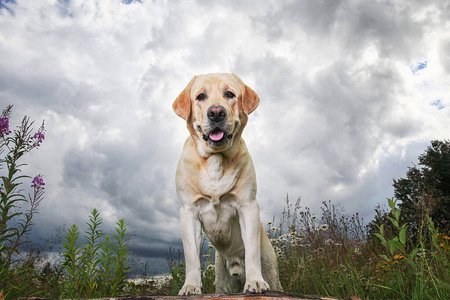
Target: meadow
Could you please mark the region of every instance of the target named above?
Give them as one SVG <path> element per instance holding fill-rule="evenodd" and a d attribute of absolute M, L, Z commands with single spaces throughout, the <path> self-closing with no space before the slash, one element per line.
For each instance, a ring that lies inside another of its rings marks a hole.
<path fill-rule="evenodd" d="M 329 296 L 347 298 L 354 296 L 363 299 L 450 299 L 450 238 L 448 232 L 440 232 L 430 215 L 428 206 L 422 201 L 418 205 L 414 223 L 407 222 L 397 200 L 393 198 L 387 200 L 387 206 L 375 207 L 376 217 L 367 224 L 357 214 L 347 215 L 344 208 L 329 201 L 322 203 L 320 212 L 313 212 L 308 208 L 302 207 L 300 198 L 293 202 L 286 196 L 280 220 L 274 219 L 265 226 L 278 258 L 280 280 L 285 291 L 293 293 Z M 10 130 L 9 119 L 13 106 L 7 106 L 0 118 L 0 173 L 1 177 L 0 228 L 0 299 L 15 299 L 21 297 L 64 298 L 93 298 L 119 296 L 160 294 L 176 295 L 184 282 L 184 261 L 181 249 L 168 248 L 167 261 L 170 273 L 166 280 L 158 281 L 144 273 L 129 281 L 131 267 L 133 263 L 128 246 L 132 238 L 125 219 L 118 220 L 113 235 L 105 235 L 100 211 L 93 209 L 85 221 L 89 228 L 84 232 L 80 232 L 77 223 L 56 235 L 61 238 L 51 238 L 43 249 L 30 244 L 27 238 L 32 231 L 33 225 L 40 203 L 45 200 L 45 184 L 43 175 L 25 176 L 26 165 L 21 163 L 24 155 L 38 149 L 45 139 L 45 129 L 43 124 L 34 131 L 33 124 L 26 116 L 14 132 Z M 204 236 L 201 250 L 203 293 L 214 293 L 214 249 Z M 47 253 L 54 251 L 60 253 L 57 260 L 48 260 Z M 25 195 L 23 186 L 29 184 L 33 190 Z"/>

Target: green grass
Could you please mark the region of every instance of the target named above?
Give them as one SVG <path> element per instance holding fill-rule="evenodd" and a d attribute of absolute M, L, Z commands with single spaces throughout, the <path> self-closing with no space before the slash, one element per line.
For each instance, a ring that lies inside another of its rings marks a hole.
<path fill-rule="evenodd" d="M 285 291 L 293 293 L 343 297 L 357 296 L 362 299 L 450 299 L 450 236 L 437 231 L 431 219 L 425 213 L 419 231 L 420 241 L 419 245 L 410 245 L 404 225 L 398 224 L 401 213 L 396 207 L 393 199 L 389 200 L 390 209 L 387 220 L 390 224 L 378 225 L 376 234 L 370 234 L 358 215 L 348 216 L 344 214 L 343 209 L 325 202 L 320 215 L 314 215 L 306 208 L 302 210 L 299 201 L 292 205 L 287 198 L 285 209 L 277 226 L 271 221 L 266 229 L 276 251 L 279 262 L 280 280 Z M 54 298 L 73 297 L 102 297 L 157 294 L 176 295 L 184 282 L 184 262 L 182 252 L 172 248 L 168 249 L 167 260 L 171 273 L 171 279 L 159 286 L 148 276 L 143 277 L 145 284 L 133 284 L 126 280 L 129 268 L 127 245 L 129 238 L 126 229 L 126 223 L 122 220 L 117 223 L 115 236 L 104 236 L 100 228 L 102 223 L 99 211 L 93 210 L 88 222 L 88 229 L 84 234 L 85 243 L 81 243 L 77 225 L 70 227 L 64 237 L 62 262 L 36 267 L 46 257 L 33 250 L 12 265 L 7 265 L 0 261 L 0 288 L 9 299 L 33 296 Z M 202 271 L 203 293 L 214 293 L 214 249 L 208 245 L 208 241 L 204 236 L 202 246 Z"/>
<path fill-rule="evenodd" d="M 336 207 L 324 203 L 321 217 L 312 216 L 308 209 L 302 212 L 298 201 L 291 211 L 285 210 L 279 230 L 269 225 L 269 232 L 279 258 L 280 279 L 285 290 L 294 293 L 323 295 L 341 297 L 357 296 L 363 299 L 450 299 L 449 237 L 437 231 L 431 219 L 425 214 L 422 225 L 419 229 L 421 237 L 432 236 L 432 242 L 428 243 L 424 237 L 418 245 L 409 245 L 406 233 L 406 225 L 400 225 L 399 220 L 401 212 L 395 208 L 395 200 L 389 199 L 390 211 L 387 218 L 396 234 L 389 238 L 382 225 L 379 226 L 379 231 L 374 235 L 367 234 L 357 214 L 352 217 L 336 214 Z"/>

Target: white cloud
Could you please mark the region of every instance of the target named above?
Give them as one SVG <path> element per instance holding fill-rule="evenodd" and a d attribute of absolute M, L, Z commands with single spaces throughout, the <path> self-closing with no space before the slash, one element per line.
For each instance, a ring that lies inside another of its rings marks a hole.
<path fill-rule="evenodd" d="M 84 223 L 94 206 L 101 211 L 106 224 L 113 226 L 117 219 L 125 217 L 136 234 L 135 249 L 145 256 L 162 260 L 169 245 L 180 245 L 178 226 L 178 206 L 174 185 L 175 168 L 187 133 L 184 122 L 172 112 L 171 103 L 195 74 L 214 72 L 234 72 L 258 93 L 261 99 L 260 107 L 251 115 L 244 135 L 256 167 L 263 220 L 267 221 L 282 210 L 286 193 L 293 199 L 301 196 L 304 204 L 317 210 L 322 201 L 330 200 L 343 203 L 349 213 L 359 211 L 369 222 L 376 204 L 393 195 L 392 178 L 404 176 L 406 169 L 424 150 L 429 140 L 448 138 L 450 61 L 448 57 L 450 24 L 449 1 L 359 1 L 229 2 L 189 1 L 177 2 L 149 1 L 125 3 L 118 1 L 48 1 L 8 3 L 8 9 L 0 7 L 0 100 L 3 106 L 13 102 L 16 121 L 24 113 L 37 120 L 46 119 L 46 143 L 27 160 L 30 172 L 44 174 L 47 183 L 46 198 L 41 207 L 35 237 L 43 238 L 60 223 Z M 409 67 L 427 61 L 427 66 L 414 74 Z"/>

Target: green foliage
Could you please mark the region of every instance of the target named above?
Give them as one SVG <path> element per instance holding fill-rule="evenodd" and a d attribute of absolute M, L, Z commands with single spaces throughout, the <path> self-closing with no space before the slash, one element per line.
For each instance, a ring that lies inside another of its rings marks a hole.
<path fill-rule="evenodd" d="M 388 200 L 391 209 L 389 219 L 397 230 L 398 235 L 391 239 L 385 238 L 382 224 L 379 228 L 379 233 L 374 233 L 388 252 L 389 253 L 378 255 L 384 260 L 377 264 L 377 268 L 385 273 L 385 275 L 376 286 L 387 290 L 400 299 L 447 299 L 450 295 L 450 286 L 448 283 L 450 278 L 449 263 L 449 256 L 445 253 L 447 249 L 445 244 L 438 242 L 439 238 L 450 240 L 449 237 L 441 233 L 435 228 L 434 223 L 431 218 L 427 215 L 421 220 L 419 230 L 417 235 L 418 239 L 418 244 L 409 251 L 405 246 L 408 241 L 407 224 L 400 226 L 401 212 L 395 207 L 396 202 L 393 198 Z M 426 241 L 428 236 L 432 237 L 434 248 Z"/>
<path fill-rule="evenodd" d="M 84 236 L 86 243 L 83 254 L 81 257 L 83 268 L 81 269 L 84 286 L 84 290 L 86 290 L 86 297 L 90 298 L 97 285 L 97 280 L 99 276 L 97 271 L 97 267 L 101 260 L 97 258 L 100 247 L 99 240 L 103 235 L 99 228 L 101 224 L 102 220 L 99 216 L 99 212 L 94 208 L 91 214 L 90 218 L 90 222 L 87 223 L 89 229 L 85 232 L 85 236 Z"/>
<path fill-rule="evenodd" d="M 108 234 L 102 241 L 104 235 L 100 229 L 102 222 L 99 211 L 94 208 L 91 213 L 90 219 L 87 223 L 88 228 L 84 235 L 85 243 L 84 247 L 78 242 L 79 234 L 78 228 L 74 223 L 63 238 L 67 241 L 63 243 L 63 265 L 67 275 L 66 285 L 64 296 L 74 298 L 87 297 L 116 296 L 120 295 L 123 289 L 127 285 L 126 280 L 130 268 L 128 258 L 130 253 L 127 249 L 127 244 L 130 240 L 130 235 L 127 231 L 127 225 L 124 219 L 120 219 L 117 223 L 115 230 L 117 234 L 113 235 L 113 241 Z"/>
<path fill-rule="evenodd" d="M 433 220 L 437 228 L 442 232 L 450 232 L 450 223 L 448 220 L 448 210 L 450 206 L 450 141 L 446 140 L 442 141 L 434 140 L 424 153 L 418 157 L 419 164 L 409 168 L 406 174 L 406 178 L 401 178 L 394 181 L 394 196 L 402 202 L 398 205 L 402 210 L 402 221 L 409 224 L 408 233 L 413 244 L 417 244 L 420 238 L 418 234 L 420 225 L 425 215 L 429 215 Z M 425 238 L 430 240 L 430 237 Z"/>
<path fill-rule="evenodd" d="M 121 219 L 116 223 L 117 225 L 116 229 L 117 234 L 112 236 L 115 240 L 115 246 L 113 246 L 115 257 L 113 260 L 114 271 L 112 279 L 112 287 L 111 291 L 112 295 L 116 295 L 114 294 L 121 289 L 126 285 L 125 280 L 130 269 L 128 265 L 128 257 L 130 253 L 127 249 L 127 244 L 130 239 L 129 235 L 126 231 L 127 225 L 124 220 L 125 219 Z"/>
<path fill-rule="evenodd" d="M 391 209 L 391 213 L 392 217 L 388 215 L 387 217 L 394 227 L 399 232 L 398 236 L 391 239 L 384 238 L 384 223 L 379 228 L 379 233 L 375 233 L 375 236 L 380 239 L 382 244 L 389 252 L 392 257 L 398 252 L 404 255 L 406 254 L 406 240 L 407 224 L 400 225 L 400 210 L 396 208 L 396 202 L 398 201 L 393 198 L 388 200 L 389 206 Z M 386 260 L 389 260 L 385 254 L 381 256 Z"/>
<path fill-rule="evenodd" d="M 202 284 L 202 294 L 208 294 L 215 293 L 215 285 L 214 287 L 215 275 L 214 267 L 215 259 L 215 250 L 212 246 L 204 233 L 202 233 L 202 240 L 200 249 Z M 167 261 L 170 273 L 169 291 L 170 295 L 178 295 L 179 290 L 182 288 L 185 280 L 185 263 L 183 255 L 179 248 L 176 252 L 171 246 L 168 253 L 167 252 Z"/>
<path fill-rule="evenodd" d="M 388 199 L 389 210 L 386 219 L 394 231 L 386 232 L 386 225 L 379 225 L 375 237 L 380 241 L 381 247 L 373 247 L 374 243 L 357 215 L 349 217 L 329 203 L 323 203 L 321 216 L 314 216 L 307 207 L 301 211 L 300 200 L 293 206 L 287 198 L 287 207 L 284 211 L 279 227 L 273 227 L 273 221 L 269 223 L 268 232 L 279 260 L 279 268 L 280 280 L 285 291 L 302 294 L 313 294 L 347 298 L 353 296 L 363 299 L 448 299 L 450 295 L 450 267 L 450 237 L 438 231 L 429 217 L 425 216 L 421 223 L 421 230 L 418 234 L 420 243 L 411 250 L 406 245 L 411 244 L 407 224 L 402 224 L 401 210 L 397 208 L 397 200 Z M 432 236 L 433 244 L 425 242 L 424 236 Z"/>
<path fill-rule="evenodd" d="M 109 283 L 113 281 L 114 275 L 114 259 L 115 261 L 113 243 L 109 235 L 106 235 L 100 249 L 100 272 L 99 270 L 100 278 L 100 282 L 104 282 Z M 105 295 L 109 294 L 110 290 L 110 286 L 106 284 L 101 285 L 102 290 L 102 294 Z"/>
<path fill-rule="evenodd" d="M 171 278 L 170 281 L 170 291 L 169 291 L 171 295 L 178 295 L 179 291 L 183 285 L 185 278 L 185 265 L 184 258 L 182 253 L 179 249 L 176 251 L 170 246 L 168 251 L 166 260 L 168 264 L 170 271 Z"/>
<path fill-rule="evenodd" d="M 321 215 L 313 215 L 309 208 L 302 209 L 299 198 L 295 204 L 291 204 L 287 196 L 284 210 L 278 227 L 274 227 L 274 221 L 268 224 L 268 235 L 273 245 L 278 258 L 280 281 L 285 291 L 302 294 L 311 294 L 344 297 L 367 294 L 370 289 L 369 279 L 371 275 L 371 268 L 365 268 L 374 256 L 371 250 L 367 245 L 362 221 L 357 214 L 350 216 L 346 215 L 341 207 L 333 205 L 329 202 L 323 202 Z"/>
<path fill-rule="evenodd" d="M 81 251 L 81 245 L 78 244 L 79 233 L 76 224 L 73 224 L 64 237 L 67 241 L 63 243 L 63 256 L 64 254 L 63 262 L 63 266 L 67 272 L 70 284 L 68 286 L 69 294 L 74 295 L 80 290 L 79 284 L 81 280 L 81 265 L 80 267 L 81 261 L 80 253 Z"/>
<path fill-rule="evenodd" d="M 36 176 L 32 182 L 33 192 L 26 195 L 21 187 L 24 181 L 30 180 L 31 176 L 23 175 L 21 170 L 26 164 L 20 162 L 26 154 L 39 146 L 44 138 L 44 124 L 33 134 L 33 124 L 27 116 L 23 118 L 22 123 L 12 133 L 9 127 L 9 119 L 12 113 L 12 105 L 9 105 L 2 113 L 0 117 L 0 177 L 1 181 L 0 189 L 0 290 L 6 298 L 15 298 L 30 287 L 31 281 L 25 279 L 33 266 L 33 256 L 29 255 L 20 262 L 18 258 L 19 251 L 28 241 L 27 236 L 32 229 L 34 216 L 37 212 L 38 206 L 43 199 L 44 191 L 42 176 Z"/>
<path fill-rule="evenodd" d="M 203 232 L 202 239 L 201 248 L 201 252 L 202 260 L 201 258 L 202 266 L 201 264 L 202 272 L 202 293 L 209 294 L 215 293 L 215 284 L 214 286 L 215 278 L 215 250 L 207 237 Z"/>
<path fill-rule="evenodd" d="M 1 252 L 6 258 L 6 263 L 10 264 L 14 254 L 18 254 L 18 248 L 29 241 L 23 238 L 29 233 L 33 225 L 32 221 L 33 215 L 37 213 L 37 209 L 43 197 L 44 192 L 43 181 L 39 184 L 33 184 L 34 189 L 32 194 L 27 197 L 20 188 L 24 180 L 32 177 L 25 175 L 21 175 L 21 168 L 25 166 L 21 161 L 25 155 L 35 148 L 39 146 L 42 140 L 36 142 L 35 137 L 43 135 L 44 129 L 43 124 L 33 136 L 33 124 L 27 116 L 24 117 L 20 126 L 15 129 L 12 135 L 9 129 L 9 119 L 12 112 L 12 105 L 9 105 L 3 112 L 0 118 L 1 123 L 0 140 L 0 154 L 6 153 L 0 157 L 0 171 L 6 166 L 6 174 L 1 177 L 0 194 L 1 198 L 0 203 L 0 242 L 3 246 Z M 28 211 L 24 212 L 19 208 L 21 203 L 28 203 L 29 207 Z M 39 177 L 42 180 L 38 175 L 35 179 Z"/>

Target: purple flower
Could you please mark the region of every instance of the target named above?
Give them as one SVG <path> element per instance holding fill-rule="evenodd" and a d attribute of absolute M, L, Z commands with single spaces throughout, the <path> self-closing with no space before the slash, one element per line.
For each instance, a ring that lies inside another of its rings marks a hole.
<path fill-rule="evenodd" d="M 45 184 L 43 180 L 42 175 L 38 175 L 36 176 L 35 176 L 32 182 L 32 183 L 31 187 L 36 188 L 40 188 L 44 189 L 44 187 L 43 187 Z"/>
<path fill-rule="evenodd" d="M 12 132 L 9 129 L 9 119 L 7 118 L 0 117 L 0 134 L 3 135 L 7 135 Z"/>
<path fill-rule="evenodd" d="M 31 136 L 31 139 L 35 139 L 35 141 L 34 146 L 38 146 L 42 143 L 45 138 L 45 135 L 41 132 L 36 132 L 32 138 Z"/>

